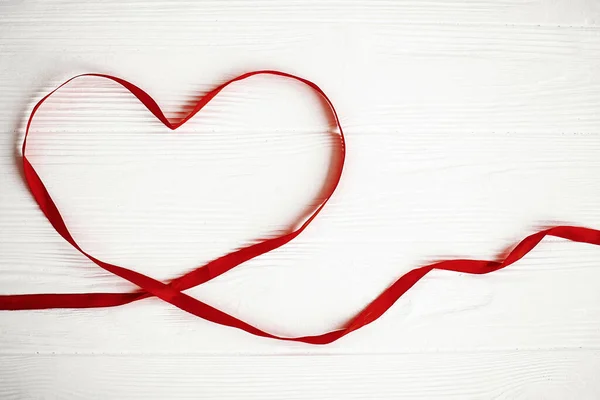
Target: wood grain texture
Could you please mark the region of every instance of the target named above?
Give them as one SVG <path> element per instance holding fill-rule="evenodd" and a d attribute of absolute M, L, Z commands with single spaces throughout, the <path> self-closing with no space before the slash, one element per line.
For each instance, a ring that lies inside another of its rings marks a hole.
<path fill-rule="evenodd" d="M 152 94 L 172 118 L 181 115 L 200 94 L 227 78 L 250 69 L 271 68 L 297 73 L 318 83 L 335 102 L 347 135 L 348 157 L 341 185 L 321 216 L 295 241 L 189 293 L 275 333 L 287 335 L 318 333 L 341 325 L 403 272 L 433 260 L 460 257 L 492 258 L 537 228 L 562 222 L 600 228 L 598 162 L 600 131 L 600 6 L 594 0 L 494 1 L 239 1 L 157 2 L 112 0 L 96 4 L 64 1 L 0 2 L 0 293 L 107 291 L 132 289 L 129 285 L 98 270 L 60 239 L 43 217 L 22 182 L 18 166 L 24 121 L 36 100 L 67 77 L 80 72 L 106 72 L 127 78 Z M 597 375 L 600 344 L 600 248 L 550 239 L 511 269 L 482 277 L 434 273 L 408 293 L 380 321 L 330 346 L 318 347 L 274 342 L 206 323 L 153 299 L 114 309 L 0 312 L 0 398 L 134 398 L 138 397 L 277 398 L 599 398 Z M 230 88 L 178 132 L 167 133 L 143 108 L 117 87 L 95 79 L 78 81 L 63 90 L 42 109 L 33 130 L 30 154 L 80 243 L 97 256 L 166 280 L 258 237 L 269 235 L 286 226 L 315 201 L 335 143 L 316 97 L 300 85 L 273 78 L 258 77 Z"/>
<path fill-rule="evenodd" d="M 155 356 L 133 357 L 98 355 L 35 355 L 3 357 L 0 361 L 0 373 L 11 380 L 11 384 L 0 388 L 2 399 L 41 398 L 50 397 L 104 399 L 108 398 L 155 399 L 213 398 L 234 399 L 240 398 L 261 399 L 337 399 L 342 398 L 369 399 L 503 399 L 526 398 L 560 399 L 569 398 L 593 399 L 600 396 L 600 387 L 593 372 L 600 368 L 600 351 L 508 351 L 507 352 L 398 354 L 366 356 L 252 356 L 248 357 L 200 356 Z"/>

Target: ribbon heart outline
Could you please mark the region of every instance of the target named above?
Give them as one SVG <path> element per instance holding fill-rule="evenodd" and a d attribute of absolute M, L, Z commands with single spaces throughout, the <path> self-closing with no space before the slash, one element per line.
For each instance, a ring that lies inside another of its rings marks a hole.
<path fill-rule="evenodd" d="M 98 266 L 138 286 L 140 290 L 124 293 L 57 293 L 0 295 L 0 310 L 112 307 L 155 296 L 193 315 L 218 324 L 233 327 L 255 335 L 275 339 L 313 344 L 328 344 L 378 319 L 407 291 L 428 273 L 436 269 L 472 274 L 486 274 L 507 267 L 522 258 L 548 235 L 578 242 L 600 245 L 600 230 L 573 226 L 555 226 L 535 233 L 523 239 L 504 257 L 497 260 L 458 259 L 440 261 L 414 269 L 403 275 L 352 318 L 344 327 L 321 334 L 297 337 L 284 337 L 264 331 L 234 316 L 228 314 L 182 292 L 206 282 L 253 258 L 283 246 L 303 232 L 322 210 L 334 192 L 341 178 L 346 152 L 345 140 L 340 120 L 332 102 L 316 84 L 304 78 L 284 72 L 273 70 L 257 70 L 240 75 L 216 87 L 201 98 L 187 116 L 176 122 L 169 121 L 150 95 L 135 85 L 125 80 L 111 75 L 91 73 L 74 76 L 43 97 L 33 108 L 27 123 L 22 148 L 23 169 L 25 180 L 41 210 L 58 233 L 78 251 Z M 105 262 L 88 253 L 79 246 L 69 231 L 57 207 L 38 174 L 27 158 L 27 139 L 33 119 L 40 106 L 59 89 L 76 79 L 83 77 L 95 77 L 107 79 L 120 85 L 133 95 L 160 121 L 169 129 L 175 130 L 187 122 L 226 87 L 235 82 L 247 79 L 257 75 L 274 75 L 304 83 L 323 99 L 339 133 L 338 154 L 340 161 L 332 170 L 331 182 L 322 200 L 298 228 L 276 237 L 266 239 L 231 252 L 212 261 L 167 283 L 162 282 L 129 269 Z"/>

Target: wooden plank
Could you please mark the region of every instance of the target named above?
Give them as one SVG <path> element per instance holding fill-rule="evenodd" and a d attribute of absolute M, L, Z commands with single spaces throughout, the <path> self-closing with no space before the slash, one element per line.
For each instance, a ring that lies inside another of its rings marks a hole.
<path fill-rule="evenodd" d="M 375 399 L 524 399 L 533 398 L 557 399 L 572 398 L 592 399 L 600 396 L 600 385 L 596 378 L 600 365 L 600 351 L 515 351 L 482 353 L 443 353 L 308 357 L 298 356 L 214 356 L 204 357 L 147 355 L 143 357 L 120 355 L 21 355 L 0 357 L 0 375 L 4 377 L 0 392 L 3 399 L 42 398 L 77 398 L 104 399 L 108 398 L 151 399 L 217 398 L 228 399 L 246 398 L 253 399 L 337 399 L 341 398 L 356 399 L 370 398 Z"/>
<path fill-rule="evenodd" d="M 207 33 L 215 26 L 231 24 L 217 33 L 221 37 L 227 36 L 236 41 L 254 39 L 243 34 L 248 26 L 262 26 L 264 30 L 284 29 L 291 24 L 347 24 L 364 23 L 423 24 L 428 23 L 471 24 L 514 24 L 584 26 L 598 26 L 600 9 L 594 1 L 578 0 L 574 2 L 546 0 L 531 2 L 512 0 L 427 1 L 409 0 L 396 1 L 376 0 L 365 2 L 356 2 L 344 0 L 322 1 L 315 0 L 278 2 L 262 0 L 252 2 L 207 0 L 182 2 L 130 0 L 126 1 L 110 0 L 100 4 L 84 5 L 71 2 L 47 2 L 24 5 L 19 3 L 6 2 L 2 7 L 4 18 L 15 30 L 21 28 L 31 31 L 32 24 L 38 23 L 45 29 L 49 26 L 64 34 L 59 37 L 63 40 L 73 39 L 69 29 L 80 24 L 93 27 L 85 37 L 126 38 L 132 36 L 163 40 L 161 33 L 168 30 L 190 38 L 190 29 Z M 140 33 L 136 28 L 150 26 L 155 29 Z M 114 31 L 113 27 L 119 27 L 119 32 Z"/>

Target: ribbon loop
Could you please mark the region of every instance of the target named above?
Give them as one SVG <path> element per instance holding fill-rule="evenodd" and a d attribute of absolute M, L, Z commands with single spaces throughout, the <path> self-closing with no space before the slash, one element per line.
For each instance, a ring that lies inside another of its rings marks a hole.
<path fill-rule="evenodd" d="M 243 74 L 216 87 L 201 98 L 187 116 L 177 122 L 170 121 L 150 95 L 130 82 L 117 77 L 101 74 L 83 74 L 71 78 L 46 95 L 34 106 L 27 123 L 22 149 L 22 157 L 25 180 L 41 210 L 58 233 L 77 250 L 98 266 L 138 286 L 140 290 L 124 293 L 101 293 L 0 295 L 0 310 L 112 307 L 155 296 L 191 314 L 215 323 L 240 329 L 255 335 L 269 338 L 315 344 L 327 344 L 369 324 L 379 318 L 407 291 L 428 273 L 435 269 L 474 274 L 486 274 L 506 267 L 518 261 L 533 249 L 545 236 L 554 236 L 577 242 L 600 245 L 600 231 L 588 228 L 569 226 L 558 226 L 535 233 L 525 238 L 504 259 L 492 261 L 463 259 L 441 261 L 412 270 L 402 276 L 378 296 L 342 328 L 318 335 L 298 337 L 283 337 L 266 332 L 188 295 L 181 291 L 203 284 L 249 260 L 285 245 L 303 232 L 322 210 L 335 190 L 341 178 L 346 151 L 344 135 L 340 121 L 332 102 L 316 84 L 303 78 L 283 72 L 271 70 L 260 70 Z M 33 119 L 40 106 L 59 89 L 75 79 L 87 76 L 103 78 L 116 82 L 132 94 L 159 120 L 168 128 L 174 130 L 186 123 L 228 85 L 261 74 L 278 76 L 301 82 L 309 87 L 322 97 L 339 131 L 338 163 L 334 168 L 330 185 L 327 189 L 323 200 L 296 230 L 241 248 L 212 261 L 167 283 L 161 282 L 138 272 L 99 260 L 81 248 L 70 233 L 57 207 L 38 174 L 27 158 L 27 139 Z"/>

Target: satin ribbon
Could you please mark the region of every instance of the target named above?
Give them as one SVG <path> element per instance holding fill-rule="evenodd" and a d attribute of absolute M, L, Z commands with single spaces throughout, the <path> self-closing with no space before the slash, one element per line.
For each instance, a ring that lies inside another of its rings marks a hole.
<path fill-rule="evenodd" d="M 139 290 L 126 293 L 61 293 L 0 295 L 0 310 L 112 307 L 155 296 L 193 315 L 218 324 L 238 328 L 254 335 L 281 340 L 320 344 L 330 343 L 376 320 L 390 308 L 401 296 L 429 272 L 436 269 L 472 274 L 486 274 L 507 267 L 525 256 L 546 236 L 553 236 L 577 242 L 600 245 L 600 231 L 583 227 L 567 226 L 557 226 L 540 231 L 525 238 L 501 260 L 490 260 L 458 259 L 441 261 L 414 269 L 399 278 L 348 322 L 344 327 L 322 334 L 298 337 L 284 337 L 269 333 L 181 292 L 206 282 L 253 258 L 278 248 L 294 239 L 316 218 L 335 190 L 341 177 L 345 155 L 345 141 L 342 128 L 333 104 L 323 91 L 313 82 L 291 74 L 272 70 L 261 70 L 243 74 L 220 85 L 201 98 L 190 113 L 178 122 L 168 120 L 156 102 L 144 91 L 130 82 L 113 76 L 101 74 L 82 74 L 68 80 L 42 98 L 33 108 L 27 124 L 22 148 L 24 176 L 34 198 L 44 214 L 59 234 L 77 250 L 98 266 L 138 286 Z M 59 89 L 75 79 L 90 76 L 108 79 L 122 86 L 132 94 L 159 120 L 173 131 L 188 121 L 228 85 L 256 75 L 274 75 L 298 81 L 308 86 L 324 99 L 339 131 L 339 144 L 338 149 L 340 161 L 333 169 L 332 181 L 322 201 L 298 228 L 274 238 L 267 239 L 231 252 L 169 282 L 165 283 L 129 269 L 105 262 L 88 253 L 79 246 L 69 231 L 57 207 L 39 176 L 27 157 L 27 139 L 33 119 L 40 106 Z"/>

